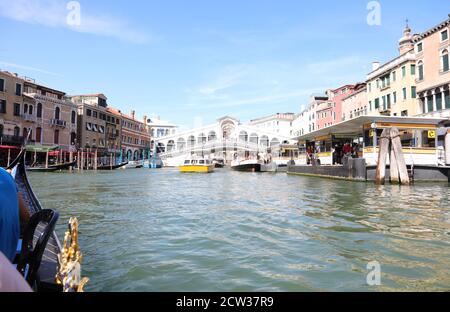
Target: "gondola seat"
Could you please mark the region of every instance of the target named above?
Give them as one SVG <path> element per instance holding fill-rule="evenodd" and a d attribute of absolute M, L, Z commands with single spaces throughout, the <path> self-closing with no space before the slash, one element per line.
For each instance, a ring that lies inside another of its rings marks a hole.
<path fill-rule="evenodd" d="M 17 269 L 24 277 L 31 287 L 34 287 L 36 281 L 39 268 L 41 264 L 42 258 L 48 242 L 55 228 L 56 223 L 59 217 L 58 211 L 48 210 L 42 210 L 34 214 L 31 218 L 24 232 L 22 240 L 22 246 L 19 258 L 18 257 Z"/>

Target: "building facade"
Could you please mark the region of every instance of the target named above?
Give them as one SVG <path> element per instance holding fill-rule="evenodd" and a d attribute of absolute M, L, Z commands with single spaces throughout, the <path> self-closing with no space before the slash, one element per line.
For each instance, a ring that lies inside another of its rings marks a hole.
<path fill-rule="evenodd" d="M 151 135 L 150 130 L 147 126 L 147 119 L 146 115 L 140 122 L 136 117 L 135 111 L 133 110 L 130 115 L 128 115 L 121 113 L 122 122 L 121 127 L 121 140 L 122 156 L 129 161 L 135 161 L 148 158 L 151 150 Z"/>
<path fill-rule="evenodd" d="M 78 148 L 83 149 L 91 149 L 96 150 L 101 155 L 107 153 L 106 136 L 106 120 L 107 98 L 104 94 L 91 94 L 87 95 L 79 95 L 71 96 L 70 99 L 77 105 L 78 111 L 78 121 L 77 144 Z"/>
<path fill-rule="evenodd" d="M 411 34 L 411 29 L 407 26 L 404 31 L 404 37 L 400 40 L 399 49 L 400 55 L 394 59 L 380 66 L 378 62 L 373 62 L 373 71 L 367 77 L 367 97 L 370 115 L 403 116 L 414 116 L 420 113 L 417 96 L 416 81 L 416 58 L 413 46 L 413 37 Z"/>
<path fill-rule="evenodd" d="M 293 122 L 296 117 L 295 113 L 278 113 L 273 115 L 252 120 L 248 124 L 248 125 L 271 133 L 275 133 L 285 137 L 291 137 L 293 134 Z"/>
<path fill-rule="evenodd" d="M 438 25 L 419 35 L 414 38 L 416 62 L 418 73 L 416 81 L 419 100 L 420 113 L 425 116 L 442 117 L 450 117 L 450 69 L 449 64 L 450 38 L 450 14 L 449 18 Z"/>
<path fill-rule="evenodd" d="M 3 71 L 0 71 L 0 145 L 8 145 L 19 146 L 23 143 L 24 137 L 23 128 L 24 130 L 24 120 L 21 115 L 23 103 L 23 84 L 24 80 L 18 77 L 18 75 Z"/>
<path fill-rule="evenodd" d="M 146 121 L 146 125 L 150 132 L 152 139 L 157 139 L 162 138 L 168 136 L 172 136 L 176 134 L 178 126 L 177 126 L 166 121 L 162 120 L 158 117 L 154 118 L 148 118 Z"/>
<path fill-rule="evenodd" d="M 105 136 L 106 142 L 106 147 L 109 153 L 120 154 L 122 150 L 121 130 L 122 126 L 122 116 L 119 110 L 111 107 L 106 108 L 106 132 Z"/>
<path fill-rule="evenodd" d="M 342 100 L 342 121 L 350 120 L 356 118 L 360 116 L 366 116 L 369 112 L 368 107 L 367 92 L 366 83 L 361 83 L 356 85 L 355 86 L 353 92 Z"/>
<path fill-rule="evenodd" d="M 66 97 L 64 92 L 49 88 L 37 83 L 33 80 L 28 78 L 20 78 L 17 74 L 13 74 L 6 72 L 0 72 L 0 130 L 1 144 L 20 145 L 26 140 L 26 144 L 44 148 L 58 148 L 64 151 L 73 151 L 75 146 L 77 127 L 77 119 L 76 106 L 70 101 Z"/>

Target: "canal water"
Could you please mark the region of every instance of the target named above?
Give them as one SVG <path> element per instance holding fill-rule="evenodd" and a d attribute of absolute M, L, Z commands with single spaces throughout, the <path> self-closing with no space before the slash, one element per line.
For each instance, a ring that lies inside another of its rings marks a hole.
<path fill-rule="evenodd" d="M 43 205 L 60 211 L 61 217 L 57 231 L 62 239 L 69 216 L 77 216 L 80 221 L 80 241 L 84 256 L 83 273 L 90 278 L 86 291 L 395 291 L 450 291 L 450 186 L 446 184 L 417 184 L 410 187 L 388 186 L 377 187 L 371 183 L 359 183 L 274 174 L 237 173 L 224 169 L 209 175 L 183 174 L 171 169 L 155 170 L 140 169 L 116 172 L 72 174 L 68 173 L 32 174 L 30 180 Z M 381 265 L 381 286 L 367 285 L 368 263 L 376 261 Z"/>

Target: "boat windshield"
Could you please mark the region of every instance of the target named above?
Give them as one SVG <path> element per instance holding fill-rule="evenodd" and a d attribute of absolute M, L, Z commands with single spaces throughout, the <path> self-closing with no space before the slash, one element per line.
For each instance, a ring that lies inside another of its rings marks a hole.
<path fill-rule="evenodd" d="M 205 164 L 205 160 L 201 160 L 200 159 L 199 164 Z"/>
<path fill-rule="evenodd" d="M 189 160 L 185 160 L 184 164 L 187 165 L 188 165 L 192 162 Z"/>

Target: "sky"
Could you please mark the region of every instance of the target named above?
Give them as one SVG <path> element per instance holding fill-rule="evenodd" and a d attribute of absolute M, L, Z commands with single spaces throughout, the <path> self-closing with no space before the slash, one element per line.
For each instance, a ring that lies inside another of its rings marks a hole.
<path fill-rule="evenodd" d="M 414 2 L 403 0 L 380 0 L 380 25 L 368 25 L 367 16 L 374 12 L 369 1 L 357 0 L 332 1 L 268 0 L 131 0 L 124 1 L 98 0 L 79 0 L 79 15 L 76 3 L 63 0 L 0 0 L 0 69 L 36 79 L 37 82 L 70 94 L 105 93 L 110 105 L 128 113 L 134 108 L 139 116 L 159 117 L 185 128 L 211 123 L 226 114 L 244 121 L 277 113 L 291 112 L 297 113 L 309 103 L 309 95 L 348 84 L 364 81 L 373 61 L 386 62 L 398 55 L 397 47 L 407 19 L 414 33 L 420 33 L 445 20 L 450 12 L 448 0 L 419 0 Z"/>

